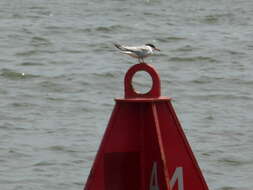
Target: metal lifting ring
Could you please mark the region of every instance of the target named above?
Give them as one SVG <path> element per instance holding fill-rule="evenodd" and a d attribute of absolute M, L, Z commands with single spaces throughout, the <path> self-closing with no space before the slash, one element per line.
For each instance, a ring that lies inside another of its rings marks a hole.
<path fill-rule="evenodd" d="M 131 67 L 127 72 L 125 76 L 124 84 L 125 86 L 125 98 L 156 98 L 160 97 L 161 93 L 160 86 L 160 78 L 156 70 L 150 65 L 145 63 L 140 63 L 142 64 L 137 64 Z M 137 71 L 138 72 L 140 71 L 145 71 L 151 76 L 153 84 L 149 92 L 142 94 L 136 92 L 133 87 L 132 82 L 133 77 Z"/>

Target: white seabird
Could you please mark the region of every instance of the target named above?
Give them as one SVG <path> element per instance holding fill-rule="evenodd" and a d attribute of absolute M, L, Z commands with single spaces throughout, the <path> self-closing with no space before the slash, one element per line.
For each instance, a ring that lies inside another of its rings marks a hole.
<path fill-rule="evenodd" d="M 155 49 L 156 51 L 160 51 L 161 50 L 157 48 L 152 44 L 147 44 L 140 46 L 125 46 L 118 44 L 114 44 L 116 48 L 117 48 L 121 50 L 121 53 L 126 54 L 130 56 L 138 59 L 139 63 L 144 63 L 144 58 L 145 58 L 153 54 L 154 54 Z"/>

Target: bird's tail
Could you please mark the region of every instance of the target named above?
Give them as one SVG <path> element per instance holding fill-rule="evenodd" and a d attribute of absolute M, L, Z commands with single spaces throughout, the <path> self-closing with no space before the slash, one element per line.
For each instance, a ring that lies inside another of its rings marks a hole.
<path fill-rule="evenodd" d="M 124 47 L 119 44 L 115 43 L 114 42 L 114 46 L 122 51 L 126 50 Z"/>

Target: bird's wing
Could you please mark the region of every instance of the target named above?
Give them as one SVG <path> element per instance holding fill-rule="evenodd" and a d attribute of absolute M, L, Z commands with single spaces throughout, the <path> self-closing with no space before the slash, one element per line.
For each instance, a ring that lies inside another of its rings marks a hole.
<path fill-rule="evenodd" d="M 144 52 L 149 50 L 144 46 L 122 46 L 126 51 L 137 52 L 143 52 L 144 50 Z"/>
<path fill-rule="evenodd" d="M 114 43 L 114 46 L 122 51 L 138 52 L 148 51 L 148 49 L 144 46 L 126 46 Z"/>

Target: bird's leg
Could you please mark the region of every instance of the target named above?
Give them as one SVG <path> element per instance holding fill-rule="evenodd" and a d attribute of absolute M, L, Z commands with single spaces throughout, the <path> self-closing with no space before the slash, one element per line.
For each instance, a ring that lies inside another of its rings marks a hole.
<path fill-rule="evenodd" d="M 139 57 L 138 58 L 139 63 L 141 63 L 141 61 Z"/>
<path fill-rule="evenodd" d="M 144 58 L 141 58 L 142 62 L 143 64 L 144 62 Z"/>

